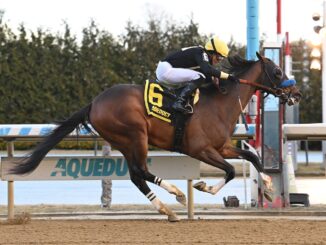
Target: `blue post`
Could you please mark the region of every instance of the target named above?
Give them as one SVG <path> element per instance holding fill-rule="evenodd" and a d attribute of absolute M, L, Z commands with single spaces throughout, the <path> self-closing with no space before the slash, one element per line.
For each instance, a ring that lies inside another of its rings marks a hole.
<path fill-rule="evenodd" d="M 257 58 L 256 56 L 256 52 L 259 52 L 259 28 L 258 24 L 259 16 L 259 0 L 247 0 L 247 49 L 246 58 L 249 60 L 256 60 Z"/>
<path fill-rule="evenodd" d="M 247 46 L 246 59 L 251 60 L 257 60 L 256 52 L 259 52 L 259 29 L 258 25 L 259 15 L 259 0 L 247 0 Z M 258 190 L 258 185 L 259 179 L 258 172 L 251 165 L 250 170 L 250 176 L 251 182 L 250 180 L 251 190 L 251 198 L 252 202 L 251 205 L 258 206 L 259 199 L 258 196 L 259 195 Z M 260 142 L 260 136 L 256 139 Z M 260 118 L 259 121 L 260 123 Z M 257 131 L 258 133 L 258 128 Z"/>

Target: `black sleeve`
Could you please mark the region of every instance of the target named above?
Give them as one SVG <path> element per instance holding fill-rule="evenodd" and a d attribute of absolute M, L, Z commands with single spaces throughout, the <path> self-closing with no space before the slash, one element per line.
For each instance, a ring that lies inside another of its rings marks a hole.
<path fill-rule="evenodd" d="M 207 76 L 213 76 L 219 78 L 220 78 L 221 72 L 215 68 L 211 65 L 210 66 L 208 58 L 207 54 L 204 51 L 200 51 L 195 53 L 195 58 L 197 63 L 200 67 L 201 71 Z"/>

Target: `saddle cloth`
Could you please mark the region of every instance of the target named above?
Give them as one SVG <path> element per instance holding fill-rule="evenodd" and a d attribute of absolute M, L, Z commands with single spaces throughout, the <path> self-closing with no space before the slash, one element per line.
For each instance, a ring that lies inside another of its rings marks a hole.
<path fill-rule="evenodd" d="M 181 91 L 182 88 L 177 89 L 173 89 L 165 86 L 155 81 L 146 80 L 144 91 L 144 98 L 145 106 L 147 114 L 174 125 L 176 118 L 176 113 L 171 106 L 175 101 Z M 199 98 L 199 90 L 196 92 L 189 101 L 190 105 L 192 106 L 198 102 Z"/>

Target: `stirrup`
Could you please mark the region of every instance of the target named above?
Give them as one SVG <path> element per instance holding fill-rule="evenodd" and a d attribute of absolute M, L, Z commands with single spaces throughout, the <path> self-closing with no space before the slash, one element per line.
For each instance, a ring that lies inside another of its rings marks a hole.
<path fill-rule="evenodd" d="M 194 110 L 193 111 L 193 106 L 191 106 L 188 102 L 185 106 L 186 110 L 188 110 L 187 114 L 188 113 L 189 114 L 193 114 Z"/>
<path fill-rule="evenodd" d="M 181 112 L 185 114 L 192 114 L 193 112 L 193 107 L 188 103 L 184 106 L 179 102 L 175 102 L 172 106 L 172 108 L 176 111 Z"/>

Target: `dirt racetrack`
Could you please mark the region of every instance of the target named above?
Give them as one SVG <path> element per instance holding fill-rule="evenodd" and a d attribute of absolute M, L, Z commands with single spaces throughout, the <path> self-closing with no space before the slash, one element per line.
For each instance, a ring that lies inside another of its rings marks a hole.
<path fill-rule="evenodd" d="M 296 220 L 278 219 L 276 220 L 260 219 L 258 220 L 197 220 L 191 221 L 183 220 L 177 223 L 170 223 L 164 220 L 33 220 L 27 224 L 11 225 L 4 222 L 0 223 L 0 244 L 114 244 L 326 244 L 326 221 Z"/>

